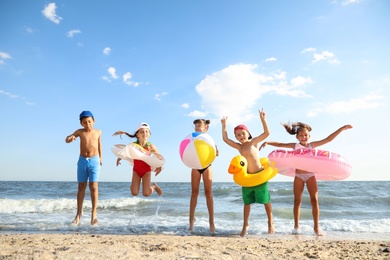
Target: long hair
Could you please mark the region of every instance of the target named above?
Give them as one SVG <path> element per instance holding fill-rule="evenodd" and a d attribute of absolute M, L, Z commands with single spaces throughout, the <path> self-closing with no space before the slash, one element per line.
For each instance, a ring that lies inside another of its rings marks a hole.
<path fill-rule="evenodd" d="M 300 122 L 296 122 L 291 124 L 289 122 L 288 124 L 282 123 L 282 125 L 286 130 L 289 134 L 294 135 L 295 135 L 300 131 L 304 129 L 307 129 L 309 132 L 313 129 L 310 126 L 304 123 Z"/>

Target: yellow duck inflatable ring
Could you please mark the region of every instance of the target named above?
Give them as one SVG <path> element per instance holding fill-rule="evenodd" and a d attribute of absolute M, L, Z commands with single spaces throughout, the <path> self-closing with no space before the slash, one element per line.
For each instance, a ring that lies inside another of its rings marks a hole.
<path fill-rule="evenodd" d="M 249 174 L 247 172 L 247 161 L 245 157 L 238 155 L 232 159 L 228 169 L 228 173 L 233 174 L 233 180 L 239 185 L 245 187 L 253 187 L 259 185 L 268 181 L 274 177 L 278 173 L 278 169 L 274 167 L 272 162 L 270 162 L 268 158 L 260 158 L 260 163 L 265 169 L 257 173 Z"/>

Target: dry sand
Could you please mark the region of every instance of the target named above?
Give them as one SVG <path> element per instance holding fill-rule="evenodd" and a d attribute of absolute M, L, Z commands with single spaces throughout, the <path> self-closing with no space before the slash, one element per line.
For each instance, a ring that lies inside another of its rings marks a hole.
<path fill-rule="evenodd" d="M 204 236 L 152 235 L 103 235 L 81 234 L 0 234 L 0 259 L 310 259 L 390 259 L 390 241 L 360 240 L 340 240 L 318 239 L 313 235 L 306 238 L 294 238 L 294 236 L 274 237 L 249 236 L 244 238 L 232 236 L 228 237 L 218 236 Z"/>

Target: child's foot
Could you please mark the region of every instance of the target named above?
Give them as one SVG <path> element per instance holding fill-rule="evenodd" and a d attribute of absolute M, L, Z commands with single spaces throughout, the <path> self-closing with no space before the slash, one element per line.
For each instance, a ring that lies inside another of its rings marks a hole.
<path fill-rule="evenodd" d="M 268 226 L 268 234 L 274 234 L 275 232 L 273 223 L 269 225 Z"/>
<path fill-rule="evenodd" d="M 159 196 L 162 196 L 163 192 L 161 188 L 155 183 L 154 182 L 152 186 Z"/>
<path fill-rule="evenodd" d="M 91 225 L 95 226 L 96 225 L 98 224 L 98 220 L 99 219 L 95 218 L 91 220 Z"/>
<path fill-rule="evenodd" d="M 80 219 L 81 216 L 77 215 L 76 216 L 74 220 L 73 220 L 72 224 L 77 225 L 79 225 Z"/>
<path fill-rule="evenodd" d="M 194 224 L 196 221 L 195 217 L 194 219 L 190 219 L 189 227 L 189 231 L 192 232 L 193 230 Z"/>
<path fill-rule="evenodd" d="M 248 232 L 249 226 L 244 226 L 240 234 L 240 237 L 244 237 Z"/>
<path fill-rule="evenodd" d="M 314 228 L 314 231 L 317 236 L 323 236 L 323 235 L 322 231 L 318 228 Z"/>
<path fill-rule="evenodd" d="M 215 226 L 213 222 L 211 225 L 210 223 L 210 232 L 211 234 L 215 234 Z"/>

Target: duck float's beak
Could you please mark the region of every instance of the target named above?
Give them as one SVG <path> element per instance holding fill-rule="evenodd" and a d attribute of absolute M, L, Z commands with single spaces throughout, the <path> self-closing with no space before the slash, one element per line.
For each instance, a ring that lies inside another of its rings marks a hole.
<path fill-rule="evenodd" d="M 241 172 L 239 171 L 243 171 L 246 163 L 241 159 L 244 157 L 240 156 L 235 156 L 231 161 L 229 166 L 228 171 L 230 174 L 235 174 Z"/>

